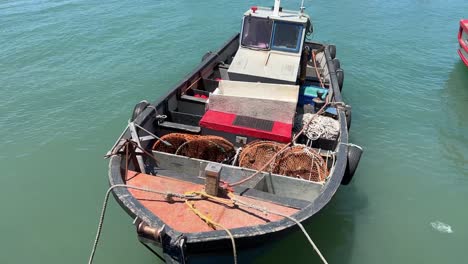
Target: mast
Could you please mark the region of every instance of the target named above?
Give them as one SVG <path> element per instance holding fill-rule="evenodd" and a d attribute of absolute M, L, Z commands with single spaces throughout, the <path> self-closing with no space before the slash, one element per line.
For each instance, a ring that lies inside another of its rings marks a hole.
<path fill-rule="evenodd" d="M 279 12 L 281 0 L 275 0 L 275 2 L 273 12 L 273 16 L 278 17 L 279 17 Z"/>

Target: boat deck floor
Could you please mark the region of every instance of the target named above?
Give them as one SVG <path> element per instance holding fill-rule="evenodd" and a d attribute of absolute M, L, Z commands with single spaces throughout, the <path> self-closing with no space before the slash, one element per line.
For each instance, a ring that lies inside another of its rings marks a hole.
<path fill-rule="evenodd" d="M 214 229 L 205 222 L 192 210 L 188 206 L 183 199 L 175 198 L 170 202 L 165 199 L 164 195 L 131 189 L 128 191 L 144 206 L 150 211 L 161 219 L 164 223 L 181 232 L 189 233 L 211 231 Z M 241 206 L 237 207 L 210 200 L 202 199 L 204 200 L 192 200 L 193 205 L 199 212 L 225 227 L 229 229 L 243 227 L 259 225 L 274 221 L 280 220 L 284 217 L 272 214 L 266 214 L 255 209 L 245 207 Z M 154 176 L 136 172 L 129 171 L 127 177 L 127 184 L 159 191 L 164 192 L 169 192 L 181 194 L 192 191 L 202 191 L 205 186 L 164 176 Z M 298 211 L 298 209 L 289 207 L 236 194 L 237 198 L 246 203 L 287 215 L 291 215 Z M 231 202 L 229 198 L 219 198 L 227 203 Z"/>

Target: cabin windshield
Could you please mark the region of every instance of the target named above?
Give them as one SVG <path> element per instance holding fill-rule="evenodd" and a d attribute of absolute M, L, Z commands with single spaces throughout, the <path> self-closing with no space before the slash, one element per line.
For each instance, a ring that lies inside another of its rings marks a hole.
<path fill-rule="evenodd" d="M 299 24 L 283 22 L 275 22 L 273 33 L 272 48 L 274 50 L 286 51 L 291 52 L 298 52 L 300 48 L 302 37 L 303 25 Z"/>
<path fill-rule="evenodd" d="M 253 17 L 245 17 L 244 20 L 241 45 L 244 46 L 259 49 L 270 49 L 270 44 L 272 28 L 272 21 L 268 19 Z"/>

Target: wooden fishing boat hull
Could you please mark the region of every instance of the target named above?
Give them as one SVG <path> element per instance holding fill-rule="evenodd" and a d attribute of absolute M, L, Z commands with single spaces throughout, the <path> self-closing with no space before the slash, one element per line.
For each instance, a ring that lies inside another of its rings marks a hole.
<path fill-rule="evenodd" d="M 230 237 L 224 230 L 215 230 L 204 232 L 181 232 L 165 222 L 152 211 L 127 188 L 115 188 L 112 192 L 115 198 L 123 209 L 136 221 L 138 237 L 144 244 L 161 248 L 166 262 L 183 263 L 188 260 L 194 260 L 196 255 L 203 256 L 204 253 L 226 252 L 230 254 L 232 247 Z M 334 152 L 336 161 L 329 178 L 324 184 L 316 198 L 305 204 L 297 205 L 298 211 L 291 215 L 300 222 L 304 222 L 308 220 L 330 202 L 342 182 L 347 181 L 344 177 L 352 177 L 353 171 L 350 176 L 348 134 L 350 112 L 344 107 L 337 107 L 337 118 L 340 128 L 340 136 Z M 158 127 L 157 116 L 154 110 L 160 113 L 164 113 L 164 107 L 171 103 L 169 98 L 185 90 L 200 76 L 216 68 L 221 67 L 220 62 L 229 60 L 236 52 L 239 45 L 239 33 L 230 39 L 216 52 L 207 53 L 200 64 L 178 84 L 166 94 L 144 109 L 136 116 L 134 123 L 150 131 L 163 131 L 165 127 Z M 234 228 L 230 230 L 235 240 L 237 249 L 256 247 L 278 239 L 297 228 L 295 223 L 290 220 L 285 218 L 269 222 L 259 225 Z M 312 48 L 324 50 L 325 58 L 330 80 L 330 87 L 334 94 L 334 103 L 343 105 L 340 86 L 338 82 L 336 64 L 332 62 L 332 55 L 327 45 L 313 42 L 304 43 Z M 110 185 L 126 184 L 124 171 L 125 163 L 123 153 L 111 153 L 109 165 L 109 181 Z M 120 138 L 121 143 L 130 138 L 130 133 L 127 129 Z M 150 149 L 150 143 L 142 142 L 142 148 Z"/>

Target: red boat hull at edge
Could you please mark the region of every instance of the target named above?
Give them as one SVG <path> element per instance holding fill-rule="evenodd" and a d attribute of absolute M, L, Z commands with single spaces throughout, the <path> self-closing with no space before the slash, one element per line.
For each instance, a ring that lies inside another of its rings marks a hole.
<path fill-rule="evenodd" d="M 458 35 L 458 40 L 460 47 L 458 50 L 458 53 L 461 59 L 468 68 L 468 19 L 462 19 L 460 22 L 460 27 Z"/>

